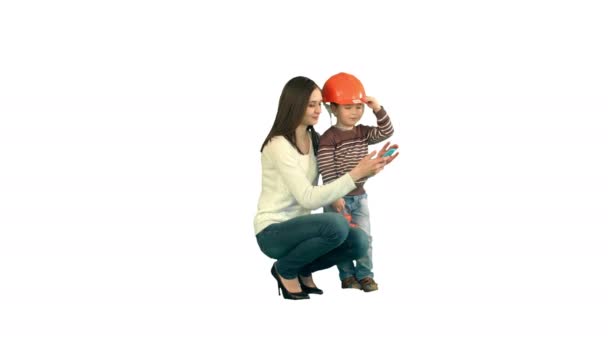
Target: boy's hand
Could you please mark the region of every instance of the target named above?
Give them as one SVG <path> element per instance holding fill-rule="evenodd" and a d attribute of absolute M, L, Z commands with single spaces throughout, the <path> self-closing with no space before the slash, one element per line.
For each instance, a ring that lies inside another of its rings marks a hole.
<path fill-rule="evenodd" d="M 392 144 L 391 146 L 390 141 L 388 142 L 386 142 L 382 148 L 377 154 L 381 156 L 385 154 L 389 149 L 393 148 L 397 149 L 399 148 L 398 144 Z M 386 165 L 390 164 L 399 154 L 399 152 L 396 153 L 388 157 L 384 157 L 386 162 Z"/>
<path fill-rule="evenodd" d="M 379 111 L 381 109 L 381 105 L 379 103 L 375 98 L 370 96 L 367 96 L 363 99 L 369 108 L 370 108 L 375 112 Z"/>
<path fill-rule="evenodd" d="M 332 207 L 339 213 L 343 211 L 345 207 L 345 202 L 343 198 L 341 198 L 332 203 Z"/>

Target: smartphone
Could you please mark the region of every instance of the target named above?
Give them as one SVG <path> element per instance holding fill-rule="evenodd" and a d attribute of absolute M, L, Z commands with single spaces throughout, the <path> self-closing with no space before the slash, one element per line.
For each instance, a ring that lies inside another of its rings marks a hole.
<path fill-rule="evenodd" d="M 392 155 L 396 150 L 396 148 L 392 148 L 388 150 L 383 156 L 384 157 L 388 157 Z"/>

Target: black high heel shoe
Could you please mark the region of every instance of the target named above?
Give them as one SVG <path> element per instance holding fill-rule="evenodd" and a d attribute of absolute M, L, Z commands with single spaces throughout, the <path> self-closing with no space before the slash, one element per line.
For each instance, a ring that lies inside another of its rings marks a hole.
<path fill-rule="evenodd" d="M 320 289 L 316 287 L 309 287 L 304 284 L 299 276 L 298 275 L 298 279 L 300 283 L 300 285 L 303 291 L 304 292 L 308 294 L 319 294 L 319 295 L 323 294 L 323 291 Z"/>
<path fill-rule="evenodd" d="M 274 278 L 276 279 L 278 287 L 279 295 L 282 293 L 285 300 L 286 299 L 296 300 L 303 299 L 308 299 L 310 298 L 308 294 L 302 291 L 303 292 L 289 292 L 282 283 L 279 276 L 278 272 L 276 271 L 275 264 L 273 264 L 271 269 L 271 273 Z"/>

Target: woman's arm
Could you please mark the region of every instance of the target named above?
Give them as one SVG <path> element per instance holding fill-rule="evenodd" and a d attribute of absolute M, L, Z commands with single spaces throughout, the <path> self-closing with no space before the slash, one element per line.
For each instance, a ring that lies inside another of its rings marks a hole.
<path fill-rule="evenodd" d="M 318 186 L 312 185 L 305 173 L 298 163 L 298 153 L 284 137 L 277 137 L 267 144 L 264 151 L 271 160 L 281 176 L 289 191 L 293 195 L 297 202 L 305 208 L 312 210 L 316 209 L 333 202 L 345 195 L 356 187 L 353 179 L 350 174 L 345 174 L 329 184 Z"/>

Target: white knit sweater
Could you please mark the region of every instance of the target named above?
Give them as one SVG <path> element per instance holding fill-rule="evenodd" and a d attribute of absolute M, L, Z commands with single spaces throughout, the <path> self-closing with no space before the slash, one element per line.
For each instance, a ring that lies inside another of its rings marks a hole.
<path fill-rule="evenodd" d="M 262 168 L 262 188 L 258 203 L 257 213 L 254 220 L 254 226 L 256 235 L 270 224 L 282 222 L 298 216 L 309 214 L 313 210 L 331 203 L 345 195 L 356 187 L 353 180 L 348 173 L 326 185 L 318 186 L 318 177 L 317 162 L 313 152 L 312 142 L 308 155 L 302 155 L 292 146 L 288 140 L 281 136 L 276 136 L 264 148 L 261 156 Z"/>

